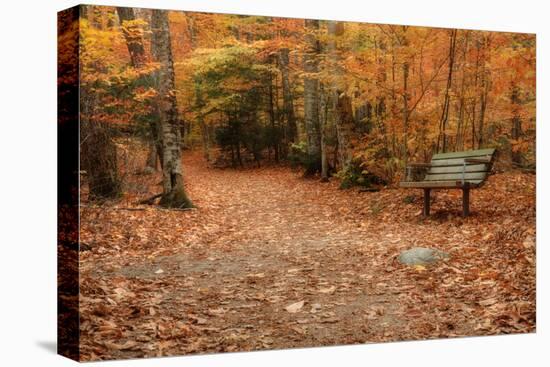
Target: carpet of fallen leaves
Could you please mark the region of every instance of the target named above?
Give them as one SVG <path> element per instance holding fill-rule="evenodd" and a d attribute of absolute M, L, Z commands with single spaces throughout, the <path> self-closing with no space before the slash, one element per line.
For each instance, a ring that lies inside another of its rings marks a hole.
<path fill-rule="evenodd" d="M 471 192 L 471 217 L 461 218 L 461 193 L 457 191 L 435 191 L 431 218 L 421 217 L 421 191 L 388 188 L 378 192 L 361 192 L 357 189 L 339 190 L 337 180 L 326 183 L 304 177 L 287 167 L 270 167 L 251 169 L 208 169 L 198 154 L 185 151 L 184 164 L 187 190 L 198 209 L 176 211 L 132 204 L 160 191 L 160 175 L 128 175 L 124 199 L 101 206 L 89 205 L 81 209 L 81 239 L 86 251 L 80 251 L 81 359 L 94 360 L 269 349 L 530 332 L 535 332 L 535 175 L 515 172 L 492 174 L 483 188 Z M 450 260 L 428 267 L 405 267 L 396 261 L 400 251 L 416 246 L 436 248 L 450 253 Z"/>

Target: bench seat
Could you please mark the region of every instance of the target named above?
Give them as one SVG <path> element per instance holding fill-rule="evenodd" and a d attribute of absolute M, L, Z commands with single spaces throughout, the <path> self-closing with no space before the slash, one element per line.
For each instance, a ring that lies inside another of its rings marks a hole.
<path fill-rule="evenodd" d="M 405 188 L 433 188 L 444 189 L 461 188 L 467 184 L 470 188 L 476 188 L 483 182 L 479 180 L 474 181 L 468 181 L 464 183 L 460 181 L 421 181 L 417 182 L 413 181 L 408 182 L 406 181 L 400 183 L 400 187 Z"/>
<path fill-rule="evenodd" d="M 430 163 L 416 163 L 410 164 L 407 168 L 407 180 L 401 182 L 399 186 L 403 188 L 418 188 L 424 190 L 424 215 L 429 215 L 430 197 L 430 189 L 463 189 L 463 216 L 469 215 L 469 190 L 480 187 L 484 183 L 492 168 L 492 166 L 495 149 L 485 149 L 458 152 L 434 154 Z M 420 170 L 424 173 L 421 179 L 414 179 L 415 175 L 411 174 L 412 170 Z"/>

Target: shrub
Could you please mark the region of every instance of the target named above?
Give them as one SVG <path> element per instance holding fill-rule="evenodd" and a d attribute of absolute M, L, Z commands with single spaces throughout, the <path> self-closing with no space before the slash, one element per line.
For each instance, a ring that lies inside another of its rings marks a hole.
<path fill-rule="evenodd" d="M 380 185 L 385 185 L 388 183 L 384 179 L 372 173 L 365 169 L 364 164 L 361 160 L 356 158 L 350 164 L 339 171 L 336 175 L 341 180 L 340 187 L 342 189 L 347 189 L 355 186 L 359 186 L 369 188 L 373 186 Z"/>

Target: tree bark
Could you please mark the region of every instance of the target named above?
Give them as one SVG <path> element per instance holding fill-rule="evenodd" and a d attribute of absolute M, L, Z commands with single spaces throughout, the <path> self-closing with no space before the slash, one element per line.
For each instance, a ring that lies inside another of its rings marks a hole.
<path fill-rule="evenodd" d="M 488 56 L 490 51 L 489 51 L 491 44 L 491 37 L 487 35 L 483 37 L 483 41 L 482 46 L 484 49 L 483 55 L 482 72 L 482 89 L 480 99 L 480 112 L 478 136 L 478 148 L 481 148 L 484 144 L 484 128 L 486 111 L 488 102 L 488 98 L 490 87 L 490 72 L 485 66 L 488 61 L 490 61 Z"/>
<path fill-rule="evenodd" d="M 328 105 L 327 100 L 329 97 L 325 92 L 324 88 L 322 83 L 320 83 L 319 97 L 320 101 L 319 106 L 319 115 L 321 135 L 321 182 L 329 182 L 328 173 L 327 144 L 326 139 L 327 134 L 328 114 Z"/>
<path fill-rule="evenodd" d="M 297 138 L 297 127 L 294 112 L 293 98 L 289 78 L 289 72 L 288 68 L 289 62 L 289 52 L 288 48 L 283 48 L 279 50 L 279 69 L 281 73 L 283 94 L 283 114 L 285 121 L 285 136 L 288 143 L 296 142 Z"/>
<path fill-rule="evenodd" d="M 211 164 L 210 143 L 210 137 L 208 127 L 205 122 L 204 116 L 202 110 L 205 104 L 203 98 L 202 88 L 200 80 L 195 80 L 195 107 L 198 112 L 197 115 L 197 121 L 201 130 L 203 150 L 203 154 L 205 161 L 206 159 L 207 164 Z"/>
<path fill-rule="evenodd" d="M 460 91 L 459 102 L 459 108 L 457 128 L 456 132 L 455 151 L 464 150 L 464 134 L 463 134 L 465 122 L 466 105 L 465 96 L 466 74 L 466 59 L 468 50 L 469 34 L 468 30 L 465 35 L 464 45 L 462 55 L 462 74 Z"/>
<path fill-rule="evenodd" d="M 511 131 L 511 138 L 517 142 L 522 136 L 521 117 L 519 116 L 518 109 L 520 102 L 519 88 L 516 85 L 512 84 L 511 89 L 511 101 L 513 113 Z M 512 149 L 514 148 L 512 146 L 511 153 L 511 159 L 513 164 L 518 167 L 522 165 L 522 156 L 521 151 Z"/>
<path fill-rule="evenodd" d="M 119 19 L 121 28 L 125 39 L 131 62 L 132 67 L 138 69 L 143 67 L 148 62 L 143 43 L 142 30 L 135 23 L 136 17 L 133 8 L 123 7 L 117 7 L 116 9 Z M 160 151 L 157 140 L 158 136 L 157 132 L 158 128 L 153 121 L 150 125 L 150 135 L 148 138 L 148 150 L 149 150 L 146 163 L 146 171 L 149 170 L 156 171 L 157 165 L 157 154 L 160 159 Z"/>
<path fill-rule="evenodd" d="M 118 197 L 121 192 L 121 183 L 118 172 L 116 147 L 107 129 L 103 123 L 95 120 L 94 114 L 97 96 L 81 87 L 80 93 L 81 113 L 80 143 L 81 155 L 81 166 L 86 170 L 89 190 L 89 197 L 91 200 L 98 199 L 109 199 Z"/>
<path fill-rule="evenodd" d="M 162 146 L 163 166 L 163 195 L 160 201 L 161 206 L 174 208 L 184 208 L 193 207 L 193 205 L 185 192 L 181 159 L 181 133 L 178 121 L 178 113 L 176 101 L 174 78 L 174 71 L 167 10 L 152 10 L 152 51 L 153 57 L 160 65 L 156 78 L 158 93 L 158 101 L 157 108 L 160 119 L 160 134 Z"/>
<path fill-rule="evenodd" d="M 81 169 L 86 171 L 89 191 L 89 199 L 111 199 L 120 196 L 121 192 L 121 182 L 118 171 L 116 146 L 113 141 L 109 132 L 104 123 L 97 120 L 95 116 L 99 98 L 98 91 L 91 91 L 88 86 L 80 84 L 79 89 L 80 115 L 80 159 Z M 81 16 L 89 21 L 92 26 L 98 28 L 102 27 L 102 12 L 97 6 L 85 5 L 80 6 Z"/>
<path fill-rule="evenodd" d="M 333 72 L 336 78 L 336 82 L 332 87 L 332 96 L 334 115 L 334 121 L 336 128 L 340 169 L 345 169 L 351 164 L 353 153 L 351 142 L 354 129 L 354 120 L 351 97 L 346 94 L 345 89 L 342 72 L 339 66 L 340 58 L 338 54 L 337 37 L 341 36 L 344 32 L 344 24 L 340 22 L 330 21 L 328 24 L 328 32 L 330 37 L 329 42 L 329 51 L 333 66 Z"/>
<path fill-rule="evenodd" d="M 135 17 L 133 8 L 125 7 L 117 7 L 116 9 L 122 30 L 131 59 L 131 63 L 134 68 L 141 68 L 146 62 L 146 56 L 142 38 L 142 33 L 140 28 L 135 23 L 136 18 Z"/>
<path fill-rule="evenodd" d="M 487 79 L 487 71 L 483 67 L 482 76 L 482 92 L 480 96 L 480 113 L 479 120 L 478 143 L 478 149 L 482 148 L 484 144 L 484 131 L 485 115 L 487 106 L 489 87 L 489 83 Z"/>
<path fill-rule="evenodd" d="M 409 120 L 410 114 L 408 102 L 409 100 L 408 84 L 409 70 L 409 63 L 404 61 L 403 66 L 403 112 L 403 140 L 401 152 L 401 155 L 406 165 L 408 161 L 408 140 Z"/>
<path fill-rule="evenodd" d="M 304 109 L 305 127 L 307 139 L 308 166 L 305 171 L 307 175 L 313 174 L 320 171 L 321 165 L 321 139 L 319 121 L 319 81 L 317 75 L 312 75 L 318 73 L 318 61 L 317 57 L 320 50 L 319 44 L 316 33 L 319 29 L 319 20 L 305 20 L 306 32 L 305 38 L 306 48 L 304 56 L 304 70 L 307 74 L 304 78 Z"/>
<path fill-rule="evenodd" d="M 272 130 L 271 130 L 274 134 L 277 127 L 276 121 L 277 119 L 275 109 L 276 98 L 274 104 L 275 93 L 274 95 L 273 80 L 273 76 L 274 75 L 270 74 L 268 85 L 268 111 L 270 126 Z M 272 138 L 270 144 L 274 152 L 274 158 L 276 163 L 279 163 L 279 142 L 278 138 Z"/>
<path fill-rule="evenodd" d="M 450 96 L 450 91 L 452 84 L 453 72 L 455 56 L 456 43 L 457 29 L 451 31 L 450 37 L 449 54 L 449 65 L 447 81 L 444 100 L 443 108 L 440 120 L 440 130 L 437 145 L 438 151 L 441 143 L 442 151 L 446 153 L 447 145 L 447 140 L 446 131 L 448 118 L 449 114 Z"/>

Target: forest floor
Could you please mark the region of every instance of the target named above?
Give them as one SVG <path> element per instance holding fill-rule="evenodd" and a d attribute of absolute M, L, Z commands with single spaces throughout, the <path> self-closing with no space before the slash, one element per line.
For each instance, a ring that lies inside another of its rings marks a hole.
<path fill-rule="evenodd" d="M 514 172 L 491 175 L 483 188 L 471 192 L 471 216 L 462 219 L 460 190 L 435 192 L 431 218 L 421 217 L 422 193 L 414 190 L 388 189 L 372 193 L 338 189 L 338 182 L 320 183 L 284 166 L 249 169 L 208 169 L 198 153 L 184 152 L 185 180 L 188 194 L 198 208 L 182 212 L 129 204 L 161 191 L 161 175 L 128 176 L 127 195 L 119 202 L 81 208 L 81 239 L 90 249 L 81 253 L 81 352 L 84 360 L 272 349 L 527 332 L 535 332 L 535 175 Z M 436 248 L 450 253 L 451 259 L 429 267 L 406 267 L 395 259 L 401 251 L 416 246 Z"/>

